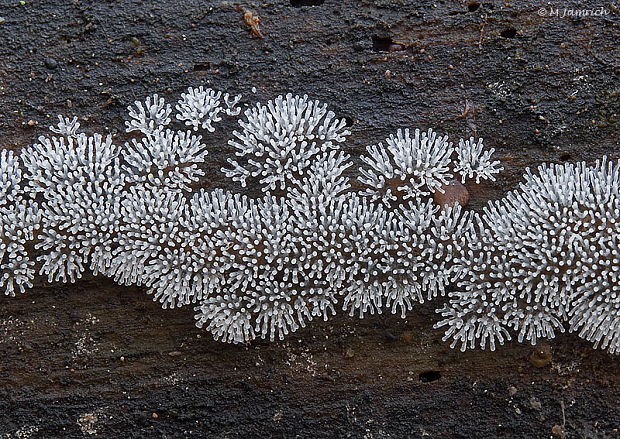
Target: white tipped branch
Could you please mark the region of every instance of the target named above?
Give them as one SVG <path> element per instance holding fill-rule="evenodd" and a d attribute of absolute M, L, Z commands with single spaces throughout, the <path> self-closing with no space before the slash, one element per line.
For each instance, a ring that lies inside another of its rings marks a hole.
<path fill-rule="evenodd" d="M 327 110 L 327 105 L 320 105 L 318 101 L 309 101 L 307 96 L 302 97 L 289 95 L 278 97 L 265 105 L 259 104 L 245 111 L 245 120 L 239 120 L 242 132 L 234 131 L 235 140 L 230 140 L 229 144 L 237 149 L 236 154 L 239 160 L 227 159 L 231 167 L 221 169 L 225 174 L 245 187 L 249 178 L 258 178 L 263 191 L 285 190 L 291 183 L 299 180 L 310 166 L 314 157 L 331 149 L 337 149 L 350 133 L 346 128 L 346 120 L 336 119 L 334 113 Z"/>
<path fill-rule="evenodd" d="M 50 282 L 54 281 L 73 282 L 89 267 L 95 274 L 106 271 L 111 257 L 112 241 L 119 226 L 121 193 L 124 183 L 124 178 L 120 171 L 118 147 L 112 144 L 111 136 L 104 138 L 97 134 L 90 136 L 80 133 L 77 137 L 59 138 L 39 138 L 39 143 L 23 151 L 21 157 L 25 167 L 25 177 L 32 192 L 42 194 L 43 199 L 38 210 L 40 216 L 41 228 L 34 247 L 42 251 L 37 260 L 41 262 L 40 274 L 46 274 Z"/>
<path fill-rule="evenodd" d="M 200 136 L 193 135 L 189 132 L 177 131 L 159 129 L 141 140 L 132 139 L 131 143 L 126 143 L 123 152 L 124 161 L 123 170 L 127 175 L 128 183 L 152 188 L 163 187 L 179 190 L 189 191 L 191 185 L 197 183 L 200 177 L 204 175 L 204 171 L 199 168 L 199 164 L 204 162 L 208 152 Z"/>
<path fill-rule="evenodd" d="M 177 113 L 176 118 L 184 123 L 195 131 L 202 129 L 212 133 L 215 129 L 212 124 L 221 121 L 220 113 L 222 109 L 220 100 L 223 93 L 211 89 L 201 86 L 198 88 L 188 88 L 187 92 L 182 94 L 181 98 L 176 106 Z M 228 105 L 228 99 L 226 99 L 226 105 Z"/>
<path fill-rule="evenodd" d="M 364 193 L 372 199 L 381 201 L 387 206 L 421 198 L 437 191 L 442 191 L 441 186 L 448 183 L 452 176 L 449 165 L 453 151 L 452 143 L 447 141 L 447 136 L 441 137 L 431 129 L 425 133 L 416 128 L 412 139 L 408 128 L 403 131 L 399 129 L 396 136 L 392 135 L 386 139 L 386 147 L 381 144 L 366 147 L 369 155 L 361 158 L 367 167 L 360 167 L 361 176 L 357 178 L 366 188 Z"/>
<path fill-rule="evenodd" d="M 475 175 L 476 184 L 479 184 L 481 179 L 495 181 L 495 175 L 503 170 L 498 160 L 492 160 L 491 157 L 495 150 L 493 148 L 484 151 L 483 140 L 481 137 L 476 143 L 473 137 L 468 140 L 460 140 L 459 145 L 456 149 L 458 154 L 458 162 L 455 168 L 455 172 L 461 173 L 461 182 L 464 184 L 467 178 L 473 178 Z"/>
<path fill-rule="evenodd" d="M 58 116 L 59 122 L 56 126 L 50 126 L 49 129 L 54 133 L 58 134 L 67 138 L 72 137 L 76 138 L 78 136 L 78 132 L 80 125 L 76 116 L 71 119 L 67 117 L 63 117 L 60 115 Z"/>
<path fill-rule="evenodd" d="M 143 103 L 139 101 L 135 101 L 134 106 L 127 107 L 130 120 L 125 122 L 127 132 L 138 131 L 146 135 L 152 134 L 156 131 L 166 126 L 171 122 L 170 115 L 172 110 L 170 105 L 165 103 L 164 98 L 159 97 L 157 93 L 147 97 Z"/>

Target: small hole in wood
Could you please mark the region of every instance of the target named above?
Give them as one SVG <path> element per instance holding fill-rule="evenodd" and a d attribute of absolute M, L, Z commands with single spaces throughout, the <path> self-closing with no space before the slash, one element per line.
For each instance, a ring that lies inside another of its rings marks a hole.
<path fill-rule="evenodd" d="M 506 38 L 513 38 L 516 36 L 517 30 L 514 28 L 509 28 L 504 30 L 499 34 L 503 37 Z"/>
<path fill-rule="evenodd" d="M 406 46 L 403 44 L 396 43 L 389 37 L 372 36 L 373 51 L 382 52 L 395 52 L 405 50 Z"/>
<path fill-rule="evenodd" d="M 440 379 L 441 375 L 439 371 L 426 371 L 419 374 L 419 378 L 421 382 L 426 383 L 432 382 Z"/>
<path fill-rule="evenodd" d="M 372 38 L 373 50 L 376 51 L 389 51 L 389 49 L 392 44 L 392 39 L 388 37 L 384 37 L 374 36 Z"/>
<path fill-rule="evenodd" d="M 312 6 L 319 6 L 323 4 L 325 0 L 291 0 L 290 2 L 291 6 L 295 7 Z"/>
<path fill-rule="evenodd" d="M 203 63 L 198 63 L 194 64 L 193 69 L 195 71 L 206 71 L 210 70 L 211 67 L 211 63 L 209 62 L 201 62 Z"/>
<path fill-rule="evenodd" d="M 479 9 L 481 3 L 473 1 L 475 2 L 469 2 L 467 6 L 468 12 L 474 12 Z"/>

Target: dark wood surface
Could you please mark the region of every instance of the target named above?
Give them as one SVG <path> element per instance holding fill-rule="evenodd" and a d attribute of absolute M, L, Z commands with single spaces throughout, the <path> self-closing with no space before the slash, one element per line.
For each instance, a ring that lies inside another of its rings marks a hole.
<path fill-rule="evenodd" d="M 399 127 L 433 128 L 456 139 L 475 134 L 496 150 L 506 169 L 497 181 L 472 189 L 472 210 L 516 188 L 526 167 L 549 161 L 593 161 L 605 154 L 620 158 L 617 135 L 618 85 L 618 12 L 611 2 L 563 2 L 558 16 L 539 15 L 540 2 L 387 1 L 327 1 L 314 7 L 296 6 L 315 2 L 300 0 L 258 3 L 186 1 L 26 1 L 0 0 L 0 147 L 17 149 L 33 142 L 61 114 L 79 116 L 86 130 L 113 133 L 122 142 L 126 105 L 156 91 L 174 100 L 187 86 L 205 85 L 243 95 L 243 104 L 262 102 L 287 92 L 306 94 L 325 103 L 353 126 L 346 150 L 356 159 L 368 144 L 379 142 Z M 404 319 L 388 314 L 359 319 L 341 314 L 327 322 L 314 322 L 280 342 L 232 346 L 213 341 L 210 335 L 194 327 L 191 307 L 164 311 L 139 288 L 119 287 L 107 279 L 90 277 L 72 285 L 47 284 L 40 278 L 32 290 L 16 298 L 0 297 L 0 437 L 197 437 L 529 438 L 560 437 L 563 424 L 568 438 L 615 438 L 620 427 L 620 360 L 567 333 L 551 342 L 552 362 L 538 369 L 530 359 L 533 347 L 512 342 L 497 350 L 460 353 L 441 342 L 442 333 L 432 329 L 438 301 L 419 306 Z M 235 123 L 224 122 L 208 141 L 212 146 L 204 186 L 234 188 L 218 170 L 232 150 L 226 143 Z M 564 8 L 604 8 L 608 15 L 582 18 L 562 17 Z M 243 17 L 247 9 L 259 17 L 262 39 L 253 34 Z"/>

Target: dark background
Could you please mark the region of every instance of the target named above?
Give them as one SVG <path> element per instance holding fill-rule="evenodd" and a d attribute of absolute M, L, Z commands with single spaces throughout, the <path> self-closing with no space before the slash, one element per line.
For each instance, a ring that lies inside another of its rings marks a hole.
<path fill-rule="evenodd" d="M 243 104 L 249 105 L 290 92 L 321 100 L 350 123 L 352 133 L 345 149 L 356 159 L 368 144 L 379 142 L 400 127 L 432 128 L 456 141 L 459 137 L 482 136 L 506 168 L 496 181 L 471 190 L 473 210 L 517 187 L 525 168 L 549 161 L 594 161 L 605 154 L 618 159 L 618 13 L 616 2 L 552 2 L 562 16 L 564 8 L 605 8 L 608 14 L 601 17 L 550 17 L 547 3 L 513 1 L 335 1 L 297 0 L 259 3 L 185 1 L 0 1 L 0 148 L 19 148 L 33 143 L 60 114 L 79 116 L 86 131 L 111 132 L 122 143 L 126 105 L 155 92 L 174 100 L 189 86 L 205 85 L 243 95 Z M 561 335 L 551 343 L 552 360 L 539 369 L 530 358 L 534 348 L 512 342 L 496 351 L 458 352 L 441 342 L 442 331 L 432 330 L 437 302 L 419 306 L 404 319 L 387 314 L 359 319 L 341 314 L 326 323 L 316 321 L 281 342 L 231 346 L 212 341 L 210 335 L 194 327 L 191 307 L 165 312 L 139 288 L 118 287 L 107 279 L 90 277 L 73 285 L 47 284 L 39 279 L 34 289 L 16 298 L 0 297 L 0 437 L 200 437 L 507 438 L 561 437 L 564 405 L 566 438 L 616 438 L 620 427 L 620 362 L 574 335 Z M 212 146 L 205 187 L 232 186 L 218 170 L 233 151 L 226 143 L 235 124 L 227 120 L 207 141 Z M 262 39 L 253 34 L 243 17 L 247 10 L 259 17 Z"/>

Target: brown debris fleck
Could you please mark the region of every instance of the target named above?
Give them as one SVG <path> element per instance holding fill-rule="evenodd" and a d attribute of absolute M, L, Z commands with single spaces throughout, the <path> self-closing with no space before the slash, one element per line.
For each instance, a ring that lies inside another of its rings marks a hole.
<path fill-rule="evenodd" d="M 409 331 L 408 331 L 401 333 L 401 340 L 406 343 L 412 343 L 414 338 L 413 335 L 413 333 Z"/>
<path fill-rule="evenodd" d="M 545 343 L 538 346 L 536 346 L 534 350 L 530 356 L 530 361 L 535 367 L 540 368 L 547 366 L 551 361 L 552 357 L 552 353 L 551 346 Z"/>
<path fill-rule="evenodd" d="M 401 51 L 406 49 L 405 45 L 398 43 L 393 43 L 388 46 L 388 52 L 396 52 Z"/>
<path fill-rule="evenodd" d="M 260 30 L 259 23 L 260 25 L 260 20 L 259 16 L 255 14 L 251 11 L 247 9 L 243 9 L 244 13 L 244 21 L 251 29 L 253 34 L 262 39 L 264 37 Z"/>
<path fill-rule="evenodd" d="M 517 392 L 517 391 L 516 387 L 512 386 L 509 386 L 508 388 L 508 392 L 510 397 L 514 396 Z"/>
<path fill-rule="evenodd" d="M 466 187 L 458 180 L 452 180 L 447 184 L 442 185 L 442 190 L 445 192 L 436 191 L 433 197 L 436 204 L 443 206 L 451 206 L 457 203 L 464 207 L 469 201 L 469 193 Z"/>
<path fill-rule="evenodd" d="M 536 397 L 532 396 L 531 396 L 529 400 L 531 408 L 535 410 L 539 410 L 542 408 L 542 404 L 540 402 Z"/>
<path fill-rule="evenodd" d="M 552 433 L 554 437 L 557 437 L 563 439 L 567 436 L 566 435 L 565 428 L 564 427 L 557 424 L 552 427 Z"/>

